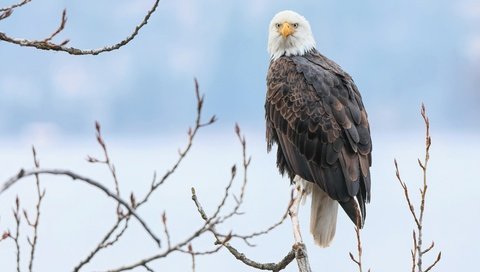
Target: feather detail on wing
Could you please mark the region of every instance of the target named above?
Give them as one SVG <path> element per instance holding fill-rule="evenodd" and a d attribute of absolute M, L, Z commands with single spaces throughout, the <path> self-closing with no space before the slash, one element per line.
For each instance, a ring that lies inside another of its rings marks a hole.
<path fill-rule="evenodd" d="M 350 76 L 335 63 L 315 51 L 302 56 L 281 57 L 271 63 L 267 79 L 268 89 L 266 99 L 267 141 L 269 151 L 274 143 L 278 144 L 277 157 L 277 164 L 281 173 L 287 173 L 292 180 L 297 175 L 306 180 L 315 183 L 333 199 L 338 201 L 354 223 L 357 209 L 361 211 L 363 223 L 365 216 L 365 202 L 370 201 L 370 177 L 369 168 L 371 164 L 371 143 L 369 126 L 366 113 L 358 90 Z"/>

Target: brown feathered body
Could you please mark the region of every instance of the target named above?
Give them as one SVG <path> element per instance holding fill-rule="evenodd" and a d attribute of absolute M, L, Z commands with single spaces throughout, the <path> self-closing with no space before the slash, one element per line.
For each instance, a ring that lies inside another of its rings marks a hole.
<path fill-rule="evenodd" d="M 266 113 L 266 135 L 269 152 L 273 144 L 277 144 L 277 166 L 282 174 L 287 173 L 292 182 L 296 177 L 306 181 L 313 187 L 311 225 L 312 234 L 316 229 L 333 227 L 333 231 L 327 241 L 317 242 L 324 246 L 329 244 L 335 231 L 336 217 L 336 208 L 328 208 L 327 212 L 321 209 L 332 205 L 331 201 L 338 201 L 353 222 L 356 222 L 356 214 L 360 214 L 360 222 L 362 226 L 366 216 L 365 203 L 370 201 L 370 180 L 371 152 L 372 148 L 369 125 L 366 112 L 359 92 L 351 77 L 335 63 L 313 49 L 302 56 L 283 56 L 271 61 L 267 77 L 267 91 L 265 107 Z"/>

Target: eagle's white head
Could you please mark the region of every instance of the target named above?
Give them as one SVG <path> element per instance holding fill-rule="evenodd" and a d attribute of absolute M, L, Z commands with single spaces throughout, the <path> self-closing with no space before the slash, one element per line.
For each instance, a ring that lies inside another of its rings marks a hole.
<path fill-rule="evenodd" d="M 271 21 L 269 27 L 268 51 L 272 60 L 276 60 L 283 55 L 289 56 L 294 55 L 302 55 L 315 48 L 315 41 L 312 34 L 309 22 L 302 16 L 294 11 L 285 10 L 276 14 Z"/>

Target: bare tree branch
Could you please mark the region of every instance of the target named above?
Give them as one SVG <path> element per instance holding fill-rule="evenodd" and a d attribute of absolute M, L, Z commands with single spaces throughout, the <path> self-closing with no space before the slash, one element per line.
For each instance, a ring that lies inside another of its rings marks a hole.
<path fill-rule="evenodd" d="M 143 267 L 153 261 L 164 258 L 173 252 L 180 251 L 180 249 L 192 242 L 195 239 L 203 234 L 208 231 L 207 224 L 206 223 L 188 237 L 182 241 L 160 253 L 154 255 L 143 259 L 136 262 L 132 264 L 123 266 L 115 269 L 108 270 L 106 271 L 113 272 L 126 271 L 134 269 L 138 267 Z"/>
<path fill-rule="evenodd" d="M 160 186 L 174 173 L 188 153 L 193 145 L 193 141 L 199 130 L 204 127 L 211 125 L 217 120 L 215 115 L 210 117 L 209 121 L 205 122 L 202 119 L 202 112 L 205 96 L 200 94 L 199 85 L 197 79 L 194 79 L 195 89 L 195 93 L 197 105 L 197 112 L 195 120 L 194 128 L 189 128 L 188 133 L 188 141 L 186 146 L 183 150 L 179 150 L 179 156 L 177 160 L 162 177 L 157 182 L 156 177 L 156 173 L 155 175 L 150 189 L 141 201 L 138 202 L 137 206 L 141 206 L 148 201 L 150 197 L 156 189 Z"/>
<path fill-rule="evenodd" d="M 276 263 L 260 263 L 252 260 L 232 246 L 227 241 L 232 237 L 226 237 L 223 241 L 219 235 L 212 227 L 208 230 L 216 237 L 216 243 L 220 244 L 226 248 L 235 258 L 242 262 L 246 265 L 254 268 L 262 270 L 277 271 L 283 270 L 286 266 L 294 260 L 296 255 L 296 250 L 292 249 L 280 262 Z M 199 201 L 194 188 L 192 188 L 192 198 L 202 219 L 208 222 L 209 218 L 206 214 L 202 206 Z"/>
<path fill-rule="evenodd" d="M 215 116 L 212 116 L 206 123 L 202 119 L 202 112 L 204 100 L 204 96 L 200 95 L 199 86 L 197 81 L 195 78 L 195 93 L 197 109 L 194 128 L 188 130 L 188 141 L 186 146 L 183 150 L 179 152 L 179 156 L 176 162 L 167 171 L 162 178 L 157 181 L 157 176 L 155 171 L 154 173 L 152 182 L 147 194 L 138 202 L 132 192 L 130 196 L 131 205 L 135 210 L 147 203 L 153 193 L 175 172 L 191 149 L 195 137 L 200 129 L 213 124 L 216 120 Z M 122 215 L 107 233 L 104 238 L 74 270 L 77 271 L 84 265 L 90 261 L 99 251 L 111 245 L 120 239 L 120 238 L 126 230 L 130 215 Z M 118 185 L 118 181 L 116 177 L 114 165 L 110 163 L 105 141 L 101 135 L 100 129 L 100 125 L 97 121 L 95 128 L 97 132 L 96 138 L 104 153 L 105 159 L 101 160 L 90 156 L 87 157 L 87 161 L 94 163 L 103 163 L 107 164 L 114 179 L 116 188 Z M 162 216 L 162 221 L 167 242 L 168 249 L 174 251 L 181 250 L 181 247 L 176 248 L 172 248 L 172 244 L 166 223 L 166 212 Z M 123 228 L 111 242 L 107 242 L 113 234 L 116 231 L 123 220 L 127 220 L 127 222 Z M 159 255 L 153 256 L 150 261 L 164 257 Z M 145 264 L 140 261 L 136 267 L 141 266 Z"/>
<path fill-rule="evenodd" d="M 165 210 L 162 215 L 162 223 L 164 227 L 164 230 L 167 241 L 168 248 L 170 249 L 171 247 L 171 241 L 170 234 L 168 230 L 167 223 L 167 218 Z"/>
<path fill-rule="evenodd" d="M 311 272 L 306 248 L 301 235 L 298 217 L 299 204 L 305 196 L 305 190 L 297 185 L 292 192 L 292 198 L 285 213 L 279 221 L 262 231 L 257 231 L 247 235 L 242 235 L 235 233 L 221 234 L 217 229 L 230 218 L 242 214 L 240 210 L 244 200 L 248 178 L 247 174 L 251 159 L 247 154 L 245 136 L 241 134 L 240 128 L 236 124 L 235 131 L 242 148 L 243 179 L 237 196 L 233 191 L 237 170 L 235 164 L 231 169 L 231 175 L 222 197 L 210 216 L 204 210 L 199 200 L 194 188 L 192 188 L 192 199 L 203 221 L 202 225 L 182 240 L 177 242 L 172 241 L 167 223 L 167 215 L 164 211 L 161 218 L 167 243 L 167 248 L 150 256 L 109 271 L 126 271 L 138 268 L 143 268 L 148 271 L 154 271 L 151 267 L 153 261 L 165 258 L 175 251 L 191 257 L 192 271 L 196 270 L 196 256 L 215 254 L 224 247 L 237 259 L 246 265 L 259 270 L 280 271 L 284 269 L 295 259 L 300 272 Z M 78 271 L 91 261 L 98 252 L 117 243 L 128 229 L 131 217 L 135 217 L 151 238 L 160 246 L 160 240 L 151 230 L 144 220 L 137 213 L 139 207 L 147 203 L 152 195 L 175 171 L 192 147 L 193 140 L 199 129 L 215 122 L 215 116 L 211 117 L 209 121 L 203 122 L 201 118 L 202 107 L 204 102 L 204 96 L 199 93 L 198 83 L 195 79 L 195 93 L 197 100 L 197 114 L 194 127 L 188 130 L 188 143 L 184 149 L 179 151 L 179 156 L 173 165 L 162 178 L 158 179 L 155 174 L 152 182 L 145 195 L 139 201 L 132 191 L 129 201 L 125 201 L 120 195 L 120 183 L 113 163 L 110 158 L 106 144 L 101 133 L 100 124 L 96 123 L 96 137 L 105 158 L 101 160 L 89 156 L 88 161 L 92 163 L 101 163 L 107 166 L 114 182 L 114 190 L 109 189 L 97 181 L 69 170 L 55 169 L 42 169 L 36 156 L 36 152 L 33 147 L 33 153 L 35 168 L 30 170 L 21 169 L 18 174 L 7 180 L 0 188 L 0 195 L 10 188 L 20 180 L 30 176 L 35 176 L 37 193 L 36 215 L 35 220 L 29 218 L 27 211 L 23 211 L 27 224 L 34 228 L 33 239 L 27 239 L 31 247 L 29 268 L 32 272 L 38 235 L 38 229 L 41 205 L 45 192 L 40 185 L 40 175 L 58 175 L 71 178 L 75 181 L 85 183 L 103 192 L 117 204 L 117 219 L 113 226 L 98 244 L 73 270 Z M 278 263 L 264 263 L 258 262 L 248 257 L 232 245 L 233 239 L 239 239 L 250 245 L 248 240 L 268 233 L 283 223 L 290 214 L 295 242 L 289 252 Z M 427 188 L 427 173 L 431 141 L 429 130 L 429 121 L 422 104 L 422 114 L 426 127 L 426 152 L 424 161 L 417 160 L 419 165 L 423 172 L 423 186 L 420 190 L 421 196 L 420 207 L 418 213 L 413 206 L 406 183 L 401 178 L 397 162 L 395 160 L 396 174 L 397 178 L 402 188 L 417 229 L 413 231 L 412 272 L 428 272 L 437 265 L 441 258 L 441 251 L 437 256 L 436 260 L 423 271 L 421 258 L 435 247 L 434 241 L 428 248 L 422 248 L 422 234 Z M 8 230 L 4 232 L 0 240 L 11 239 L 15 242 L 17 254 L 17 271 L 20 271 L 20 226 L 21 222 L 20 209 L 20 201 L 18 197 L 13 212 L 16 225 L 16 231 L 13 235 Z M 360 234 L 360 215 L 357 213 L 356 231 L 358 255 L 349 254 L 353 262 L 357 264 L 359 271 L 362 272 L 362 246 Z M 214 247 L 194 251 L 194 240 L 208 232 L 214 235 Z M 121 212 L 120 207 L 126 209 L 127 213 Z M 228 203 L 235 201 L 230 209 Z"/>
<path fill-rule="evenodd" d="M 247 257 L 228 242 L 232 237 L 242 237 L 238 235 L 231 234 L 227 235 L 222 235 L 216 231 L 215 226 L 226 221 L 226 220 L 234 215 L 239 214 L 238 211 L 242 203 L 244 196 L 247 180 L 247 173 L 250 162 L 250 158 L 247 159 L 246 150 L 246 144 L 245 137 L 241 135 L 240 129 L 238 125 L 236 125 L 235 130 L 238 138 L 242 146 L 242 150 L 244 174 L 243 182 L 240 193 L 240 197 L 236 200 L 236 204 L 231 212 L 224 216 L 220 217 L 220 212 L 223 207 L 229 195 L 229 192 L 236 173 L 236 166 L 232 167 L 231 178 L 227 186 L 224 191 L 224 196 L 220 202 L 212 216 L 208 217 L 199 201 L 194 188 L 192 188 L 192 199 L 194 202 L 200 215 L 207 225 L 211 225 L 208 229 L 214 236 L 217 244 L 223 245 L 234 257 L 248 266 L 262 270 L 279 271 L 284 269 L 293 259 L 297 258 L 297 261 L 306 267 L 309 267 L 308 261 L 304 244 L 302 243 L 296 243 L 288 254 L 278 263 L 259 263 Z M 292 210 L 295 204 L 293 199 L 289 205 L 289 213 L 293 220 L 299 220 L 294 216 L 292 217 L 292 212 L 297 213 L 298 211 L 298 204 L 301 198 L 301 194 L 297 202 L 296 211 Z M 275 224 L 271 229 L 276 228 Z M 303 271 L 312 271 L 310 270 L 300 270 Z M 284 221 L 283 217 L 280 222 Z M 218 221 L 214 219 L 218 217 Z M 307 264 L 304 264 L 305 260 Z"/>
<path fill-rule="evenodd" d="M 61 22 L 58 28 L 47 38 L 43 40 L 44 43 L 48 43 L 57 35 L 62 31 L 64 30 L 66 23 L 67 19 L 66 14 L 66 9 L 64 9 L 62 13 Z M 63 43 L 62 41 L 62 45 L 64 45 L 69 41 L 64 41 Z"/>
<path fill-rule="evenodd" d="M 15 222 L 15 235 L 11 235 L 13 234 L 9 230 L 5 231 L 0 239 L 0 243 L 1 242 L 8 239 L 14 240 L 13 241 L 15 245 L 16 253 L 16 262 L 17 272 L 20 272 L 20 261 L 21 255 L 20 240 L 19 242 L 20 236 L 20 227 L 21 223 L 20 206 L 20 200 L 17 194 L 15 201 L 15 205 L 13 209 L 12 210 Z"/>
<path fill-rule="evenodd" d="M 4 11 L 0 13 L 0 21 L 9 17 L 13 12 L 10 8 L 9 10 Z"/>
<path fill-rule="evenodd" d="M 361 238 L 361 217 L 360 212 L 357 208 L 356 213 L 356 222 L 355 229 L 357 244 L 357 257 L 356 259 L 350 251 L 349 255 L 352 261 L 357 264 L 359 272 L 363 272 L 362 255 L 363 251 L 362 247 Z"/>
<path fill-rule="evenodd" d="M 40 214 L 41 205 L 42 201 L 45 196 L 45 190 L 42 191 L 40 185 L 40 179 L 38 174 L 35 175 L 36 187 L 37 197 L 36 212 L 35 221 L 31 222 L 28 217 L 26 209 L 24 212 L 25 217 L 29 225 L 33 228 L 34 234 L 32 240 L 28 239 L 31 248 L 29 264 L 29 271 L 32 272 L 33 270 L 33 264 L 38 238 L 38 233 Z M 32 147 L 32 150 L 35 168 L 38 169 L 40 165 L 36 155 L 36 151 L 34 147 Z"/>
<path fill-rule="evenodd" d="M 133 215 L 159 247 L 160 245 L 160 240 L 151 230 L 145 222 L 134 210 L 127 202 L 119 197 L 99 182 L 92 179 L 73 172 L 69 170 L 57 169 L 37 169 L 27 170 L 21 169 L 17 175 L 7 180 L 3 185 L 0 191 L 0 194 L 4 193 L 7 190 L 13 185 L 20 180 L 26 177 L 39 174 L 45 174 L 67 176 L 71 178 L 75 181 L 80 181 L 88 184 L 102 191 L 109 197 L 120 203 L 127 209 L 129 213 Z"/>
<path fill-rule="evenodd" d="M 402 187 L 404 191 L 405 198 L 409 207 L 409 209 L 415 222 L 418 228 L 420 226 L 420 222 L 418 218 L 417 217 L 414 206 L 413 205 L 410 198 L 408 189 L 407 185 L 403 181 L 400 175 L 400 173 L 398 165 L 396 159 L 394 159 L 394 163 L 396 170 L 396 175 L 397 179 Z"/>
<path fill-rule="evenodd" d="M 74 55 L 97 55 L 106 52 L 108 52 L 119 49 L 134 39 L 142 28 L 148 23 L 148 21 L 157 8 L 160 0 L 155 0 L 155 1 L 152 7 L 147 13 L 139 25 L 137 25 L 131 34 L 123 40 L 115 44 L 96 49 L 81 49 L 73 47 L 67 47 L 66 44 L 69 40 L 66 40 L 59 44 L 53 43 L 49 41 L 64 29 L 66 19 L 66 15 L 64 10 L 60 27 L 56 30 L 48 38 L 41 40 L 37 40 L 21 39 L 8 36 L 5 32 L 0 32 L 0 40 L 21 46 L 27 47 L 31 47 L 42 50 L 50 50 L 64 52 Z M 32 0 L 27 0 L 8 8 L 3 8 L 4 13 L 0 14 L 0 20 L 10 16 L 13 7 L 19 7 L 31 1 Z"/>
<path fill-rule="evenodd" d="M 20 209 L 20 201 L 18 195 L 16 198 L 15 204 L 15 208 L 13 211 L 14 216 L 15 220 L 16 232 L 14 237 L 12 237 L 15 243 L 16 249 L 16 256 L 17 272 L 20 272 L 20 259 L 21 253 L 19 240 L 20 234 L 20 226 L 21 222 Z"/>
<path fill-rule="evenodd" d="M 209 255 L 213 254 L 219 251 L 223 246 L 224 245 L 220 245 L 210 250 L 200 251 L 193 251 L 193 248 L 191 252 L 190 252 L 187 250 L 182 249 L 178 249 L 178 251 L 187 254 L 192 254 L 196 256 Z"/>
<path fill-rule="evenodd" d="M 441 252 L 439 252 L 436 259 L 425 271 L 426 272 L 430 271 L 441 259 Z"/>
<path fill-rule="evenodd" d="M 32 1 L 30 0 L 24 0 L 16 4 L 12 5 L 8 7 L 2 8 L 0 8 L 0 12 L 11 10 L 15 9 L 16 8 L 20 7 Z"/>
<path fill-rule="evenodd" d="M 113 179 L 114 183 L 115 191 L 117 196 L 120 197 L 120 188 L 115 166 L 111 160 L 108 152 L 106 143 L 102 136 L 100 123 L 97 121 L 95 122 L 96 138 L 98 143 L 103 151 L 104 159 L 100 160 L 94 157 L 88 156 L 86 161 L 93 163 L 100 163 L 106 165 Z M 120 203 L 117 203 L 117 208 L 116 213 L 119 218 L 124 216 L 122 213 Z M 136 209 L 136 203 L 133 203 L 134 197 L 132 192 L 131 199 L 131 206 Z"/>
<path fill-rule="evenodd" d="M 84 265 L 88 264 L 99 251 L 113 245 L 113 244 L 117 242 L 126 230 L 128 226 L 129 220 L 130 217 L 127 217 L 123 227 L 113 240 L 109 242 L 110 237 L 114 234 L 120 226 L 120 222 L 123 222 L 123 218 L 117 218 L 117 221 L 114 226 L 110 230 L 96 247 L 95 249 L 90 252 L 86 258 L 81 261 L 80 262 L 73 270 L 75 272 L 79 271 Z"/>
<path fill-rule="evenodd" d="M 429 119 L 426 112 L 423 102 L 421 108 L 421 113 L 425 126 L 425 156 L 423 162 L 419 159 L 417 160 L 420 168 L 422 169 L 423 179 L 422 187 L 420 189 L 420 206 L 419 213 L 416 212 L 411 201 L 406 183 L 401 179 L 398 165 L 396 160 L 394 160 L 396 171 L 396 177 L 404 191 L 404 195 L 417 228 L 417 231 L 413 230 L 413 241 L 414 245 L 411 251 L 412 261 L 412 272 L 415 272 L 415 267 L 417 272 L 426 272 L 431 270 L 441 259 L 441 251 L 437 256 L 437 260 L 425 270 L 423 270 L 423 255 L 431 251 L 435 245 L 433 241 L 427 249 L 422 249 L 423 243 L 423 220 L 425 209 L 426 198 L 428 186 L 427 181 L 427 176 L 428 164 L 430 157 L 429 151 L 431 146 L 430 125 Z"/>
<path fill-rule="evenodd" d="M 143 266 L 147 271 L 152 272 L 156 272 L 154 270 L 147 265 L 143 265 Z"/>
<path fill-rule="evenodd" d="M 173 174 L 190 150 L 193 144 L 193 140 L 199 129 L 212 124 L 217 120 L 214 115 L 207 122 L 203 122 L 201 116 L 204 100 L 204 96 L 200 95 L 198 83 L 195 79 L 195 94 L 197 101 L 197 114 L 194 128 L 188 130 L 188 144 L 183 150 L 179 152 L 179 157 L 172 167 L 167 172 L 158 182 L 155 174 L 150 188 L 146 195 L 138 202 L 132 192 L 130 196 L 131 207 L 135 210 L 144 204 L 146 204 L 153 192 L 157 189 Z M 135 263 L 112 270 L 110 271 L 123 271 L 141 267 L 147 268 L 150 262 L 166 257 L 171 253 L 177 251 L 190 254 L 199 255 L 204 255 L 216 252 L 219 250 L 219 246 L 213 250 L 206 251 L 188 252 L 189 251 L 183 248 L 196 238 L 204 233 L 208 230 L 208 224 L 205 224 L 182 242 L 173 245 L 170 236 L 167 225 L 167 219 L 165 211 L 162 217 L 162 222 L 164 226 L 164 230 L 167 241 L 168 248 L 163 252 L 141 260 Z M 104 239 L 91 253 L 86 260 L 87 262 L 102 248 L 106 241 L 118 227 L 118 224 L 123 220 L 128 220 L 129 216 L 128 214 L 118 220 L 110 232 L 108 232 Z M 91 157 L 86 158 L 88 161 L 94 163 L 104 163 L 109 161 L 105 143 L 99 132 L 99 124 L 96 125 L 97 135 L 97 139 L 105 153 L 105 160 L 101 160 Z M 114 241 L 118 240 L 119 236 L 123 233 L 124 229 L 123 229 Z M 115 172 L 111 171 L 112 175 Z M 79 271 L 77 269 L 73 271 Z"/>
<path fill-rule="evenodd" d="M 285 212 L 282 216 L 280 220 L 267 228 L 261 231 L 254 232 L 250 234 L 246 235 L 235 234 L 231 234 L 232 239 L 233 238 L 238 238 L 243 240 L 247 245 L 253 247 L 257 245 L 251 243 L 249 240 L 269 233 L 284 223 L 289 214 L 289 210 L 291 206 L 294 203 L 291 200 Z M 226 235 L 220 234 L 218 235 L 221 237 L 226 237 Z"/>
<path fill-rule="evenodd" d="M 192 264 L 192 272 L 195 272 L 195 254 L 193 252 L 193 248 L 191 242 L 188 246 L 188 252 L 191 256 Z"/>

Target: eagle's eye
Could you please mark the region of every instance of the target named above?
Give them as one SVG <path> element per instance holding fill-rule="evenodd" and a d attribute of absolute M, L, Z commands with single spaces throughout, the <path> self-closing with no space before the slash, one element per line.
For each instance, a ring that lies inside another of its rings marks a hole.
<path fill-rule="evenodd" d="M 298 28 L 299 24 L 298 23 L 294 23 L 293 26 L 294 28 Z"/>
<path fill-rule="evenodd" d="M 280 28 L 281 24 L 280 23 L 276 23 L 275 26 L 276 28 Z"/>

